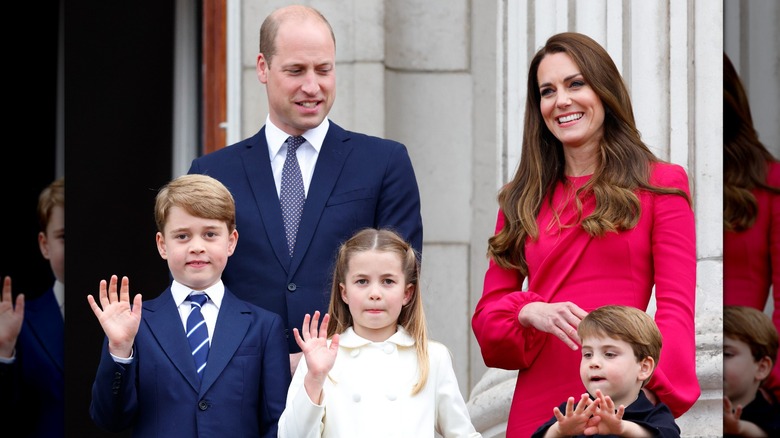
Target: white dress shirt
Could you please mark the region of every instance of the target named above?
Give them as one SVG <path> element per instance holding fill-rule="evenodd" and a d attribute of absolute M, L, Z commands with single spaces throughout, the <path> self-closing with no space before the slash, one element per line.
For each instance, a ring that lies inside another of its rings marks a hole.
<path fill-rule="evenodd" d="M 209 300 L 202 306 L 201 311 L 207 326 L 209 334 L 209 344 L 213 338 L 214 331 L 219 310 L 224 294 L 224 283 L 220 280 L 204 291 L 209 296 Z M 188 296 L 194 291 L 173 279 L 171 290 L 175 304 L 176 304 L 182 321 L 183 330 L 186 332 L 187 319 L 191 311 L 191 303 Z"/>
<path fill-rule="evenodd" d="M 307 141 L 297 148 L 296 154 L 301 170 L 305 193 L 308 194 L 309 188 L 317 159 L 329 127 L 329 121 L 326 117 L 320 125 L 307 131 L 302 135 Z M 286 140 L 290 135 L 281 130 L 272 123 L 269 116 L 266 120 L 265 129 L 265 134 L 268 146 L 272 169 L 278 195 L 280 192 L 282 171 L 287 152 Z"/>
<path fill-rule="evenodd" d="M 53 286 L 53 290 L 55 298 L 59 306 L 63 319 L 63 321 L 65 316 L 64 313 L 65 312 L 64 305 L 65 305 L 64 300 L 64 283 L 60 282 L 59 280 L 55 280 L 55 282 Z"/>

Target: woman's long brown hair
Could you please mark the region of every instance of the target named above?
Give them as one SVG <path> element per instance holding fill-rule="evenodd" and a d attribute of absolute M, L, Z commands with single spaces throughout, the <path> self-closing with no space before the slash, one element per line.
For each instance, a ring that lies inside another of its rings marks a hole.
<path fill-rule="evenodd" d="M 724 53 L 723 65 L 724 99 L 724 155 L 723 159 L 724 177 L 724 229 L 728 231 L 744 231 L 754 224 L 758 211 L 758 205 L 752 190 L 759 188 L 776 194 L 780 193 L 780 187 L 769 186 L 766 181 L 768 164 L 775 159 L 760 141 L 754 127 L 746 91 L 729 57 Z"/>
<path fill-rule="evenodd" d="M 526 239 L 537 239 L 539 231 L 536 219 L 545 198 L 550 202 L 552 190 L 559 181 L 565 181 L 563 145 L 548 129 L 541 115 L 540 102 L 541 98 L 537 74 L 542 59 L 549 54 L 565 53 L 571 57 L 587 83 L 599 97 L 604 107 L 605 116 L 597 166 L 590 180 L 578 190 L 574 198 L 580 214 L 577 221 L 586 232 L 593 236 L 601 236 L 608 232 L 616 232 L 633 228 L 638 223 L 641 207 L 639 199 L 635 192 L 639 189 L 661 194 L 672 194 L 685 197 L 690 205 L 690 200 L 685 192 L 676 188 L 657 187 L 649 183 L 650 164 L 660 161 L 644 143 L 636 127 L 629 93 L 613 61 L 605 49 L 588 36 L 579 33 L 567 32 L 551 36 L 533 58 L 529 66 L 521 159 L 513 179 L 499 191 L 498 203 L 506 219 L 503 229 L 489 239 L 488 255 L 501 267 L 518 270 L 524 275 L 528 275 L 525 248 Z M 582 213 L 581 194 L 593 194 L 596 204 L 594 212 L 580 221 Z"/>

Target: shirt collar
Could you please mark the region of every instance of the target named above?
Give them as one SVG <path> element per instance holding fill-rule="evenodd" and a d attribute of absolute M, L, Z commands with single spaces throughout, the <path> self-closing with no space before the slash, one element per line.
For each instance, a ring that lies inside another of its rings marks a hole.
<path fill-rule="evenodd" d="M 265 134 L 269 150 L 269 155 L 272 160 L 278 154 L 282 146 L 290 135 L 286 133 L 272 123 L 269 115 L 266 120 L 265 129 Z M 329 128 L 329 121 L 326 117 L 320 125 L 301 134 L 306 140 L 319 154 L 325 137 Z"/>
<path fill-rule="evenodd" d="M 193 290 L 190 288 L 174 280 L 171 285 L 171 290 L 176 306 L 179 307 L 182 303 L 188 299 L 188 297 Z M 204 291 L 209 297 L 210 300 L 215 304 L 217 308 L 221 308 L 221 302 L 224 296 L 225 287 L 221 279 L 213 285 L 208 288 Z"/>
<path fill-rule="evenodd" d="M 348 327 L 339 337 L 339 345 L 346 348 L 359 348 L 371 344 L 382 344 L 382 342 L 374 342 L 364 338 L 355 333 L 353 327 Z M 409 347 L 413 346 L 415 342 L 414 340 L 404 327 L 398 325 L 396 333 L 395 333 L 383 343 L 393 343 L 400 347 Z"/>
<path fill-rule="evenodd" d="M 59 280 L 55 280 L 55 282 L 52 288 L 57 303 L 60 309 L 61 313 L 64 319 L 64 283 L 60 282 Z"/>
<path fill-rule="evenodd" d="M 64 304 L 64 283 L 60 282 L 59 280 L 55 280 L 55 282 L 53 286 L 53 291 L 57 302 L 60 307 Z"/>

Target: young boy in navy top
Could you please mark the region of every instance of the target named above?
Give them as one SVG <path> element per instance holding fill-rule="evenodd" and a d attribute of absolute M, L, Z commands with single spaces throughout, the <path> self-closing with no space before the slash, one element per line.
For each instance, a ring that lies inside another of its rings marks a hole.
<path fill-rule="evenodd" d="M 167 436 L 208 437 L 276 437 L 278 420 L 285 406 L 286 393 L 290 380 L 289 356 L 283 323 L 278 315 L 238 299 L 222 283 L 221 274 L 238 241 L 233 197 L 223 184 L 206 175 L 185 175 L 175 179 L 160 190 L 156 198 L 155 215 L 158 230 L 156 240 L 160 256 L 167 261 L 173 282 L 159 297 L 143 302 L 139 293 L 131 301 L 128 277 L 123 277 L 117 294 L 118 276 L 99 282 L 99 304 L 91 294 L 87 299 L 107 336 L 92 389 L 91 418 L 102 428 L 113 432 L 131 428 L 134 437 Z M 197 294 L 207 300 L 199 307 L 208 331 L 199 351 L 205 354 L 205 365 L 196 365 L 185 328 Z"/>
<path fill-rule="evenodd" d="M 592 311 L 580 322 L 577 331 L 582 343 L 582 358 L 580 368 L 580 375 L 587 392 L 582 394 L 576 405 L 574 396 L 553 410 L 554 416 L 534 433 L 533 437 L 608 436 L 636 437 L 680 437 L 680 430 L 669 407 L 660 402 L 654 405 L 644 394 L 642 387 L 650 378 L 659 360 L 662 343 L 661 334 L 654 321 L 646 312 L 631 306 L 607 305 Z"/>

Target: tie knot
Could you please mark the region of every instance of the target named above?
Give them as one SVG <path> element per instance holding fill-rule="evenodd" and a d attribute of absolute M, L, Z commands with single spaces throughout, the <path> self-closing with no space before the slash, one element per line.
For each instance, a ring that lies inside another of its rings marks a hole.
<path fill-rule="evenodd" d="M 288 149 L 288 153 L 295 153 L 298 147 L 306 141 L 304 137 L 300 136 L 291 136 L 287 138 Z"/>
<path fill-rule="evenodd" d="M 199 308 L 200 307 L 201 307 L 207 302 L 209 298 L 206 294 L 196 294 L 192 293 L 189 297 L 190 302 L 194 305 L 197 304 Z"/>

